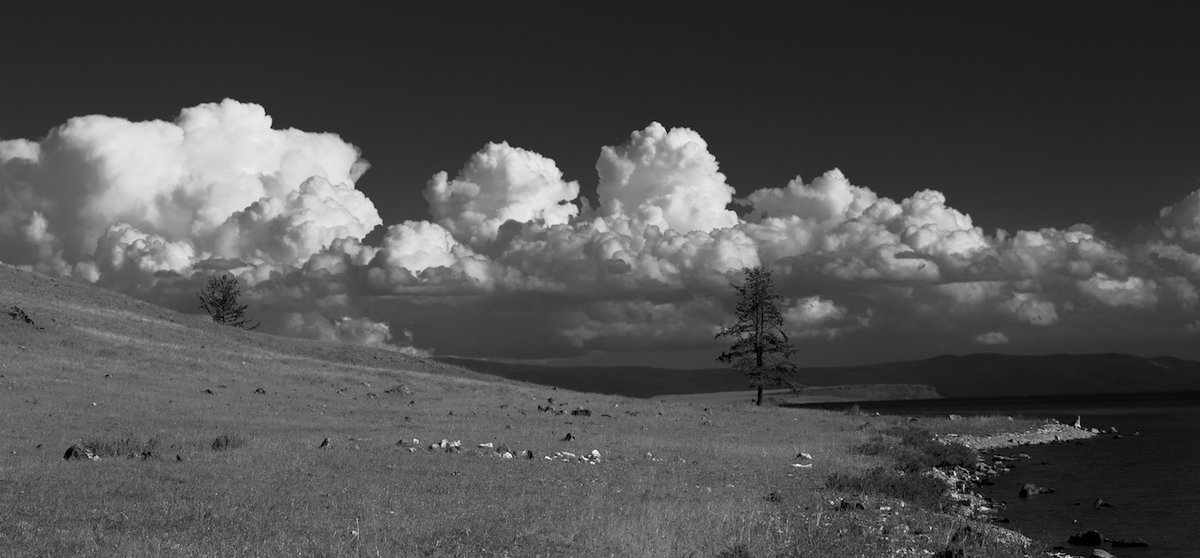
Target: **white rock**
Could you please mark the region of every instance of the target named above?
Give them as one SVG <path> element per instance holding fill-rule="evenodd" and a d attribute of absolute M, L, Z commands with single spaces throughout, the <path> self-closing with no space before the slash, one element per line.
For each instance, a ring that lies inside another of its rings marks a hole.
<path fill-rule="evenodd" d="M 812 460 L 813 458 L 814 457 L 810 454 L 805 452 L 800 452 L 797 457 L 808 460 Z"/>
<path fill-rule="evenodd" d="M 478 445 L 481 448 L 486 448 L 490 449 L 494 447 L 494 444 L 490 442 L 486 442 L 488 443 L 482 443 Z"/>
<path fill-rule="evenodd" d="M 514 455 L 510 452 L 506 452 L 500 456 L 504 459 L 513 459 Z"/>
<path fill-rule="evenodd" d="M 593 449 L 590 455 L 591 459 L 597 459 L 601 458 L 601 453 L 597 450 Z"/>
<path fill-rule="evenodd" d="M 792 464 L 793 467 L 798 468 L 812 468 L 813 464 L 811 463 L 802 464 L 798 463 Z"/>

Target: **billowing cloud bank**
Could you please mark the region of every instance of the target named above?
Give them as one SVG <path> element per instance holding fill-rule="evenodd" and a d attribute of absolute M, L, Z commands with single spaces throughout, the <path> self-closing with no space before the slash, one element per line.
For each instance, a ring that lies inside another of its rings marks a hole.
<path fill-rule="evenodd" d="M 1032 231 L 983 231 L 936 190 L 924 190 L 898 201 L 879 196 L 833 169 L 807 183 L 800 179 L 738 197 L 703 138 L 694 130 L 651 124 L 621 144 L 600 149 L 595 201 L 581 197 L 579 182 L 566 180 L 552 158 L 504 143 L 488 143 L 456 173 L 434 173 L 424 189 L 431 219 L 391 224 L 377 247 L 363 244 L 368 232 L 383 224 L 375 205 L 354 184 L 368 167 L 356 148 L 335 135 L 275 129 L 262 106 L 229 101 L 184 109 L 174 122 L 136 122 L 98 115 L 74 118 L 39 140 L 0 140 L 0 260 L 55 275 L 73 277 L 193 312 L 191 293 L 215 270 L 230 270 L 244 279 L 252 307 L 268 332 L 452 354 L 522 358 L 573 356 L 591 352 L 711 348 L 714 325 L 728 321 L 733 300 L 728 284 L 744 266 L 767 265 L 788 302 L 784 317 L 802 348 L 827 359 L 878 360 L 1001 345 L 1012 350 L 1165 350 L 1195 341 L 1200 277 L 1200 190 L 1166 208 L 1132 239 L 1103 238 L 1087 225 Z"/>

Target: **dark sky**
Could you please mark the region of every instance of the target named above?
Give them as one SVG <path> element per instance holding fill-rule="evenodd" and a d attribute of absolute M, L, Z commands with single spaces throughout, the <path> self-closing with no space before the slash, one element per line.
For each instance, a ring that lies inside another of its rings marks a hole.
<path fill-rule="evenodd" d="M 1200 38 L 1189 3 L 1010 2 L 1006 3 L 840 3 L 835 7 L 781 9 L 741 2 L 704 10 L 693 4 L 593 3 L 439 3 L 434 6 L 244 2 L 237 4 L 46 4 L 0 8 L 0 139 L 39 139 L 72 117 L 95 114 L 172 122 L 183 108 L 230 99 L 263 105 L 277 127 L 334 133 L 359 148 L 372 169 L 356 183 L 383 219 L 365 243 L 380 247 L 387 225 L 432 218 L 421 191 L 435 172 L 454 174 L 489 141 L 504 141 L 550 158 L 595 206 L 601 146 L 621 145 L 652 122 L 698 131 L 739 196 L 840 168 L 852 183 L 898 201 L 934 189 L 988 234 L 986 251 L 952 227 L 939 229 L 940 243 L 891 253 L 853 218 L 827 230 L 811 221 L 791 229 L 798 247 L 810 232 L 830 244 L 777 255 L 796 323 L 825 327 L 806 341 L 811 364 L 857 363 L 980 350 L 1166 353 L 1195 358 L 1200 324 L 1200 200 L 1186 197 L 1200 188 Z M 425 292 L 462 279 L 461 269 L 409 277 L 404 270 L 451 269 L 445 262 L 417 265 L 411 252 L 390 263 L 391 292 L 363 280 L 377 262 L 339 278 L 346 316 L 367 319 L 356 332 L 370 338 L 377 324 L 389 324 L 393 336 L 444 354 L 522 358 L 590 358 L 594 361 L 707 366 L 714 350 L 703 327 L 641 333 L 637 323 L 702 324 L 732 306 L 724 291 L 692 291 L 691 273 L 725 285 L 720 273 L 736 268 L 717 250 L 679 257 L 645 248 L 641 262 L 674 266 L 686 295 L 657 292 L 656 269 L 640 270 L 635 287 L 595 293 L 588 274 L 564 273 L 587 258 L 539 254 L 540 231 L 524 229 L 525 250 L 499 255 L 500 245 L 476 245 L 502 277 L 545 281 L 437 301 Z M 0 233 L 28 230 L 36 205 L 0 212 Z M 14 158 L 13 171 L 0 172 L 0 197 L 25 187 L 26 164 Z M 1040 244 L 1014 245 L 1006 231 L 1044 229 Z M 905 226 L 891 215 L 866 218 L 898 238 Z M 1077 223 L 1093 224 L 1103 245 L 1064 230 Z M 1152 228 L 1162 208 L 1178 204 L 1170 230 Z M 398 241 L 428 242 L 429 228 L 396 232 Z M 550 246 L 576 246 L 594 232 L 575 224 L 573 240 Z M 459 246 L 438 256 L 460 265 L 469 260 Z M 124 288 L 152 299 L 162 294 L 131 281 Z M 47 229 L 61 237 L 72 225 L 59 220 Z M 767 259 L 770 242 L 756 237 L 758 252 Z M 202 268 L 194 256 L 173 271 Z M 920 258 L 941 267 L 925 276 Z M 716 236 L 687 240 L 711 248 Z M 33 257 L 28 245 L 7 253 Z M 325 329 L 343 326 L 331 312 Z M 261 295 L 266 307 L 282 290 Z M 60 176 L 53 169 L 29 182 Z M 457 333 L 477 327 L 471 340 Z"/>
<path fill-rule="evenodd" d="M 360 183 L 388 223 L 428 217 L 420 191 L 433 172 L 457 170 L 485 141 L 505 141 L 549 156 L 588 193 L 596 184 L 594 165 L 600 146 L 619 144 L 652 120 L 701 132 L 734 187 L 743 193 L 840 167 L 853 182 L 899 200 L 922 188 L 937 189 L 988 231 L 1091 223 L 1117 234 L 1152 219 L 1158 210 L 1200 186 L 1200 47 L 1193 18 L 1168 4 L 1104 6 L 1097 3 L 1054 2 L 961 6 L 955 3 L 777 10 L 749 5 L 703 12 L 693 7 L 589 4 L 584 8 L 553 6 L 372 9 L 347 5 L 315 7 L 205 4 L 177 12 L 91 5 L 81 10 L 56 5 L 34 13 L 10 7 L 0 26 L 4 64 L 0 103 L 0 138 L 37 137 L 72 116 L 97 113 L 136 119 L 173 119 L 180 108 L 229 97 L 266 106 L 278 126 L 335 132 L 360 148 L 374 167 Z"/>

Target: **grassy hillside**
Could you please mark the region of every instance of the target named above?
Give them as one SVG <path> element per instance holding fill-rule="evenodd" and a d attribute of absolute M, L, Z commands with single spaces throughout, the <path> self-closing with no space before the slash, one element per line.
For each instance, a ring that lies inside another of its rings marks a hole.
<path fill-rule="evenodd" d="M 216 325 L 201 317 L 176 314 L 117 294 L 0 266 L 0 309 L 20 308 L 34 323 L 0 314 L 0 549 L 12 556 L 807 556 L 927 555 L 943 548 L 964 521 L 899 503 L 885 496 L 840 493 L 826 488 L 831 473 L 850 474 L 889 462 L 885 456 L 864 454 L 856 449 L 889 425 L 886 420 L 826 412 L 662 402 L 574 392 L 504 380 L 389 351 L 281 338 Z M 973 538 L 971 556 L 1020 556 L 1022 548 Z M 100 452 L 100 461 L 64 461 L 63 452 L 74 443 Z M 504 459 L 482 442 L 533 451 L 536 459 Z M 594 450 L 602 456 L 593 463 L 544 458 L 566 450 L 580 455 Z M 426 449 L 442 439 L 463 442 L 460 452 Z M 812 455 L 811 468 L 794 468 L 800 450 Z M 846 509 L 832 504 L 843 496 L 866 503 Z"/>

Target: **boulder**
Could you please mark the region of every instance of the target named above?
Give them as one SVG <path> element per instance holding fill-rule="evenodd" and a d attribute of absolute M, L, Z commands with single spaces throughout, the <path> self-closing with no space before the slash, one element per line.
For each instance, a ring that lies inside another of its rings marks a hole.
<path fill-rule="evenodd" d="M 1100 546 L 1105 540 L 1104 536 L 1096 531 L 1092 530 L 1073 534 L 1068 539 L 1069 544 L 1084 546 Z"/>
<path fill-rule="evenodd" d="M 572 433 L 568 433 L 560 440 L 566 442 L 573 441 L 575 438 Z"/>
<path fill-rule="evenodd" d="M 1077 429 L 1081 429 L 1083 428 L 1081 420 L 1081 416 L 1077 416 L 1077 417 L 1072 425 L 1073 427 Z"/>
<path fill-rule="evenodd" d="M 1039 486 L 1033 483 L 1027 483 L 1019 490 L 1019 497 L 1024 498 L 1028 498 L 1039 494 L 1052 493 L 1055 491 L 1049 488 Z"/>
<path fill-rule="evenodd" d="M 90 449 L 78 444 L 74 444 L 69 447 L 64 454 L 63 459 L 66 460 L 81 460 L 98 461 L 99 457 Z"/>
<path fill-rule="evenodd" d="M 323 449 L 329 447 L 331 443 L 329 438 L 324 438 L 320 445 L 318 447 L 319 449 Z"/>
<path fill-rule="evenodd" d="M 581 407 L 571 410 L 571 416 L 591 416 L 591 410 Z"/>

